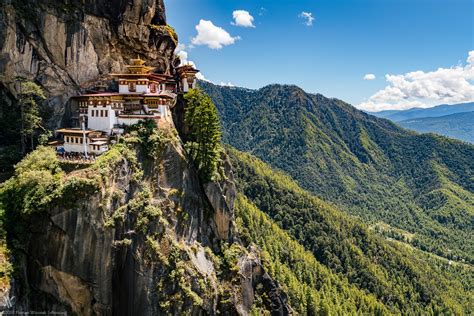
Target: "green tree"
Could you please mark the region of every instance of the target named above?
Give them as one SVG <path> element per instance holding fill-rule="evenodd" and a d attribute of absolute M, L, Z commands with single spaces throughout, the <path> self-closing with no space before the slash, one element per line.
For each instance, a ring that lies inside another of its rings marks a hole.
<path fill-rule="evenodd" d="M 188 129 L 188 140 L 186 144 L 187 151 L 195 164 L 203 181 L 206 182 L 211 181 L 217 171 L 220 159 L 221 149 L 221 137 L 220 124 L 216 107 L 209 96 L 199 89 L 191 89 L 184 97 L 186 101 L 185 118 L 185 123 Z"/>
<path fill-rule="evenodd" d="M 34 150 L 34 136 L 37 132 L 39 128 L 46 132 L 42 124 L 42 120 L 38 108 L 38 102 L 44 100 L 45 98 L 44 92 L 40 86 L 33 82 L 21 77 L 17 77 L 16 80 L 19 84 L 19 88 L 18 99 L 21 110 L 21 149 L 22 155 L 26 154 L 27 139 L 30 139 L 31 150 Z"/>

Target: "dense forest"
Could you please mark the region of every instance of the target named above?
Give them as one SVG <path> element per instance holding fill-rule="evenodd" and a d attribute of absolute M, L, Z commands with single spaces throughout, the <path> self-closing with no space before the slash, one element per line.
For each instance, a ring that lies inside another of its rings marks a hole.
<path fill-rule="evenodd" d="M 201 86 L 211 97 L 219 110 L 223 131 L 223 141 L 240 150 L 248 152 L 262 159 L 273 167 L 286 171 L 303 188 L 345 211 L 360 218 L 381 234 L 454 261 L 474 263 L 474 233 L 472 224 L 474 219 L 474 146 L 431 134 L 418 134 L 401 128 L 389 121 L 371 116 L 339 100 L 327 98 L 319 94 L 308 94 L 296 86 L 272 85 L 256 90 L 217 86 L 201 81 Z"/>
<path fill-rule="evenodd" d="M 420 314 L 463 314 L 474 308 L 469 300 L 473 293 L 473 269 L 470 265 L 451 263 L 396 241 L 388 241 L 376 236 L 368 227 L 302 189 L 287 175 L 274 171 L 262 161 L 250 155 L 228 148 L 236 171 L 238 188 L 243 194 L 237 200 L 237 221 L 244 237 L 250 243 L 256 243 L 263 251 L 266 266 L 288 292 L 292 306 L 301 313 L 314 314 L 328 311 L 345 314 L 354 312 L 376 314 L 393 313 Z"/>

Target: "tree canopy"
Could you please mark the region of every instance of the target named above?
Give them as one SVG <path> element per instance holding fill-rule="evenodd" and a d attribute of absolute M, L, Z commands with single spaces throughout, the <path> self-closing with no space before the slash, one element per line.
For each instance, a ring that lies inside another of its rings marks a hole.
<path fill-rule="evenodd" d="M 206 182 L 211 181 L 217 171 L 219 163 L 221 150 L 221 137 L 220 124 L 216 107 L 209 96 L 199 89 L 192 89 L 184 95 L 186 103 L 185 116 L 185 123 L 188 130 L 188 140 L 186 144 L 186 148 L 191 158 L 195 164 L 203 181 Z"/>

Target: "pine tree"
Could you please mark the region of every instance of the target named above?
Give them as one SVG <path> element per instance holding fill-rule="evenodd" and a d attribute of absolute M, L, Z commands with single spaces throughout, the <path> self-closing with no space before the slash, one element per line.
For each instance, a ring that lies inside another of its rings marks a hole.
<path fill-rule="evenodd" d="M 42 125 L 42 120 L 39 114 L 38 103 L 39 100 L 44 100 L 45 96 L 41 87 L 33 82 L 21 77 L 17 77 L 16 80 L 19 84 L 18 102 L 21 108 L 21 141 L 22 155 L 26 155 L 26 146 L 28 136 L 29 138 L 32 151 L 34 148 L 34 136 L 39 128 L 45 130 Z"/>
<path fill-rule="evenodd" d="M 185 123 L 188 129 L 188 141 L 186 144 L 187 151 L 194 162 L 203 181 L 208 182 L 212 180 L 216 173 L 219 165 L 221 150 L 221 137 L 220 124 L 216 108 L 209 96 L 199 89 L 191 89 L 184 97 L 186 101 L 185 119 Z"/>

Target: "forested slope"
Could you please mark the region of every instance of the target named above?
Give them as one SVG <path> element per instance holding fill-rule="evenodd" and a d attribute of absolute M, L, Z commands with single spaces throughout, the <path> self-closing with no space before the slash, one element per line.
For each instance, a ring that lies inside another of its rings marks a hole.
<path fill-rule="evenodd" d="M 356 311 L 360 313 L 383 313 L 424 314 L 428 313 L 461 314 L 466 313 L 473 308 L 469 299 L 472 294 L 472 267 L 468 265 L 452 264 L 395 241 L 388 241 L 378 237 L 364 225 L 300 188 L 291 178 L 280 172 L 276 172 L 260 160 L 247 154 L 229 148 L 229 153 L 236 171 L 238 190 L 243 193 L 237 200 L 236 206 L 237 222 L 246 241 L 258 244 L 264 251 L 264 264 L 288 292 L 291 305 L 303 313 L 322 313 L 326 310 L 337 311 L 346 314 Z"/>
<path fill-rule="evenodd" d="M 339 100 L 327 98 L 319 94 L 307 94 L 296 86 L 280 85 L 271 85 L 258 90 L 224 87 L 201 82 L 201 86 L 210 94 L 220 113 L 223 130 L 223 140 L 240 150 L 248 152 L 262 159 L 273 167 L 284 170 L 304 188 L 349 213 L 358 216 L 384 234 L 453 260 L 464 260 L 474 263 L 474 236 L 473 232 L 474 210 L 474 146 L 442 137 L 427 134 L 421 135 L 401 128 L 389 121 L 366 114 Z"/>

